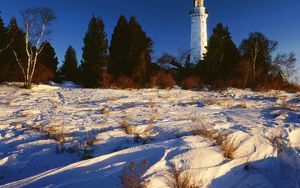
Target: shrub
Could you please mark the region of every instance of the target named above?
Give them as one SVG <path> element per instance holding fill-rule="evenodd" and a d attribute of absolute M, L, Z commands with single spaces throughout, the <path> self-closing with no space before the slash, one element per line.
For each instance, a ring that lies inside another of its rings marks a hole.
<path fill-rule="evenodd" d="M 186 172 L 181 172 L 175 167 L 173 167 L 173 168 L 169 170 L 170 179 L 169 184 L 170 187 L 173 188 L 200 188 L 200 186 L 195 185 L 197 184 L 192 183 L 191 178 L 191 174 L 189 172 L 185 171 Z"/>
<path fill-rule="evenodd" d="M 115 87 L 123 89 L 132 88 L 138 88 L 136 83 L 130 78 L 125 76 L 122 76 L 118 78 L 113 84 Z"/>
<path fill-rule="evenodd" d="M 222 152 L 224 157 L 228 159 L 233 159 L 234 155 L 235 152 L 237 148 L 234 144 L 228 137 L 228 135 L 221 134 L 217 131 L 212 129 L 210 129 L 206 126 L 204 126 L 201 122 L 200 124 L 196 124 L 192 127 L 191 127 L 193 136 L 194 135 L 198 135 L 204 137 L 208 139 L 216 145 L 219 146 Z"/>
<path fill-rule="evenodd" d="M 44 129 L 40 129 L 40 130 L 47 138 L 51 139 L 60 143 L 64 143 L 66 141 L 66 137 L 68 136 L 66 132 L 65 134 L 64 128 L 62 125 L 60 129 L 59 126 L 50 126 L 52 127 L 48 127 Z"/>
<path fill-rule="evenodd" d="M 213 130 L 205 129 L 204 127 L 200 127 L 202 128 L 192 130 L 192 134 L 195 135 L 201 136 L 207 138 L 211 141 L 215 141 L 217 137 L 217 131 Z"/>
<path fill-rule="evenodd" d="M 278 154 L 281 154 L 283 151 L 283 147 L 284 143 L 282 142 L 282 138 L 280 136 L 272 135 L 270 136 L 265 136 L 265 137 L 272 145 L 277 150 Z"/>
<path fill-rule="evenodd" d="M 134 137 L 134 141 L 138 143 L 147 144 L 153 133 L 153 120 L 150 119 L 148 123 L 149 124 L 140 128 L 136 126 L 132 125 L 131 126 L 127 120 L 124 120 L 120 123 L 121 127 L 125 133 L 126 134 L 135 136 Z"/>
<path fill-rule="evenodd" d="M 190 76 L 185 78 L 184 77 L 182 84 L 182 88 L 185 89 L 196 89 L 198 88 L 200 84 L 200 80 L 199 77 L 195 76 Z"/>
<path fill-rule="evenodd" d="M 110 88 L 112 83 L 112 77 L 109 73 L 105 72 L 104 72 L 100 74 L 99 83 L 98 81 L 99 87 L 104 88 Z"/>
<path fill-rule="evenodd" d="M 149 166 L 149 162 L 147 160 L 143 160 L 138 166 L 135 161 L 130 162 L 128 166 L 127 164 L 123 169 L 119 178 L 120 178 L 121 182 L 125 188 L 145 188 L 149 187 L 149 181 L 145 181 L 142 177 L 145 170 L 146 171 L 147 170 Z"/>
<path fill-rule="evenodd" d="M 223 152 L 223 156 L 228 159 L 233 159 L 235 151 L 236 151 L 237 147 L 235 147 L 232 141 L 230 141 L 226 136 L 225 138 L 221 138 L 222 140 L 220 147 Z"/>
<path fill-rule="evenodd" d="M 159 73 L 155 75 L 150 78 L 150 86 L 152 87 L 156 87 L 156 86 L 160 88 L 161 89 L 168 89 L 173 88 L 176 84 L 176 83 L 171 73 L 169 73 L 161 71 L 160 73 L 159 71 Z"/>
<path fill-rule="evenodd" d="M 283 90 L 284 88 L 285 83 L 280 79 L 278 78 L 270 78 L 268 79 L 263 80 L 265 81 L 260 82 L 255 86 L 254 90 L 262 91 L 271 90 Z"/>
<path fill-rule="evenodd" d="M 111 111 L 109 108 L 102 108 L 100 111 L 101 114 L 104 115 L 109 115 Z"/>
<path fill-rule="evenodd" d="M 133 128 L 134 130 L 133 126 L 129 125 L 128 121 L 124 120 L 119 124 L 121 124 L 121 128 L 123 129 L 126 134 L 133 134 L 134 133 Z"/>
<path fill-rule="evenodd" d="M 36 83 L 41 83 L 51 80 L 55 79 L 55 73 L 45 65 L 43 64 L 38 64 L 36 68 L 36 72 L 35 70 L 33 77 L 33 81 L 31 82 Z"/>

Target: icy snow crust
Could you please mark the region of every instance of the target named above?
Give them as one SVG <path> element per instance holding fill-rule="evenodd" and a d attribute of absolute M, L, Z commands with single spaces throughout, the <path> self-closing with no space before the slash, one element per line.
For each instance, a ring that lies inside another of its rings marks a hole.
<path fill-rule="evenodd" d="M 240 90 L 232 89 L 222 92 L 171 90 L 121 90 L 85 89 L 66 87 L 41 85 L 29 91 L 6 85 L 1 85 L 0 90 L 0 187 L 123 187 L 119 177 L 124 166 L 133 161 L 138 163 L 144 160 L 148 160 L 149 166 L 143 172 L 143 178 L 150 181 L 150 187 L 168 187 L 170 179 L 168 169 L 175 165 L 181 170 L 188 170 L 192 176 L 192 180 L 205 187 L 214 187 L 218 188 L 231 187 L 300 187 L 300 94 L 290 94 L 283 92 L 277 92 L 259 93 L 246 90 Z M 57 152 L 58 142 L 46 136 L 42 131 L 53 126 L 61 127 L 67 138 L 64 147 L 68 148 L 91 137 L 96 141 L 92 146 L 94 158 L 82 161 L 79 152 Z M 201 124 L 222 133 L 226 133 L 236 148 L 233 159 L 225 159 L 220 148 L 207 138 L 197 135 L 192 135 L 191 130 Z M 136 126 L 142 129 L 151 122 L 153 129 L 151 137 L 146 143 L 137 141 L 133 135 L 125 134 L 120 125 L 122 121 L 126 121 L 131 125 Z M 282 144 L 279 149 L 272 143 L 271 138 L 279 138 Z M 108 113 L 102 113 L 104 108 Z"/>

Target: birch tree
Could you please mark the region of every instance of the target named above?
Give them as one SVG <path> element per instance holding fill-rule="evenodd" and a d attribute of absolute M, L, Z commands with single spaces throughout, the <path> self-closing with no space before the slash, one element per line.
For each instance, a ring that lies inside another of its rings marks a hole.
<path fill-rule="evenodd" d="M 251 62 L 252 70 L 253 75 L 252 75 L 254 80 L 259 79 L 259 80 L 267 75 L 271 66 L 271 54 L 276 50 L 278 43 L 275 41 L 270 40 L 265 36 L 262 33 L 256 32 L 252 33 L 250 33 L 248 38 L 243 40 L 241 43 L 240 47 L 240 51 L 242 55 L 243 58 L 246 59 Z"/>
<path fill-rule="evenodd" d="M 53 10 L 49 8 L 45 7 L 38 7 L 36 8 L 31 8 L 22 10 L 21 12 L 24 24 L 25 39 L 25 43 L 27 58 L 27 62 L 21 62 L 21 60 L 18 56 L 17 52 L 13 51 L 14 54 L 19 67 L 20 68 L 24 78 L 24 87 L 28 89 L 32 88 L 32 79 L 35 71 L 38 58 L 44 47 L 44 41 L 46 37 L 50 34 L 49 26 L 56 18 Z"/>

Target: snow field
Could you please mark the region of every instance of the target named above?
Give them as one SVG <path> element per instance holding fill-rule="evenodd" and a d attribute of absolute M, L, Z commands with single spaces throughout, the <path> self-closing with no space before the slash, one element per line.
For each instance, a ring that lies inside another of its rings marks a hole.
<path fill-rule="evenodd" d="M 120 176 L 131 164 L 137 165 L 133 173 L 150 187 L 171 187 L 172 177 L 169 170 L 175 166 L 181 172 L 189 172 L 192 181 L 199 186 L 210 187 L 300 187 L 300 95 L 274 91 L 262 93 L 245 90 L 230 89 L 221 92 L 205 91 L 185 91 L 180 89 L 164 90 L 153 89 L 135 90 L 103 90 L 41 85 L 29 91 L 10 85 L 2 85 L 0 91 L 0 187 L 99 187 L 122 187 Z"/>

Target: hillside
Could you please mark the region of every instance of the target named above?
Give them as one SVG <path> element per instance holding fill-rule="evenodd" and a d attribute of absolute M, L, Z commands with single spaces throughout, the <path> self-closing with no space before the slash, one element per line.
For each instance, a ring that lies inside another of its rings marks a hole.
<path fill-rule="evenodd" d="M 35 87 L 30 91 L 21 89 L 13 85 L 0 85 L 0 187 L 122 187 L 121 180 L 134 182 L 145 182 L 150 187 L 172 187 L 174 182 L 172 171 L 173 166 L 198 186 L 218 188 L 231 187 L 300 187 L 300 95 L 274 91 L 262 93 L 245 90 L 230 89 L 221 92 L 203 91 L 187 91 L 179 89 L 165 90 L 151 89 L 139 90 L 85 89 L 60 86 L 52 86 L 42 85 Z"/>

